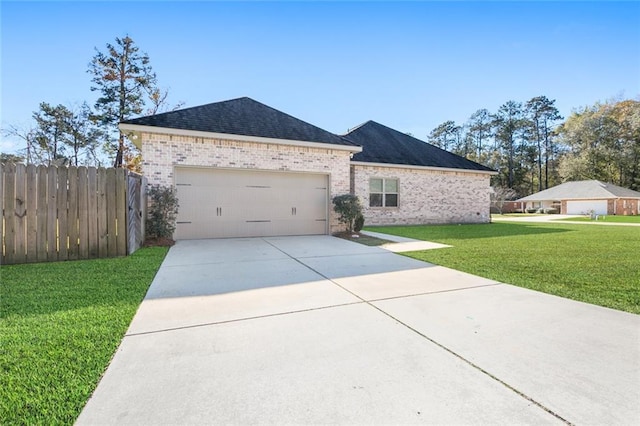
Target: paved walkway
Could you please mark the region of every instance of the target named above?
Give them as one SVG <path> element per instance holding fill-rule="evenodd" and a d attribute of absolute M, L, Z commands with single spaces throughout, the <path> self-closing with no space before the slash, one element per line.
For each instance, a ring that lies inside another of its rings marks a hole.
<path fill-rule="evenodd" d="M 631 223 L 607 222 L 606 218 L 592 221 L 583 221 L 561 220 L 563 219 L 580 218 L 585 216 L 579 215 L 561 215 L 553 214 L 551 215 L 527 216 L 516 216 L 518 215 L 503 217 L 505 216 L 497 217 L 492 217 L 492 221 L 499 222 L 553 222 L 561 224 L 599 225 L 616 226 L 640 226 L 640 223 Z"/>
<path fill-rule="evenodd" d="M 397 253 L 444 248 L 450 247 L 452 246 L 433 242 L 417 240 L 398 236 L 370 231 L 361 231 L 362 234 L 386 240 L 392 242 L 378 246 L 379 247 L 389 251 Z"/>
<path fill-rule="evenodd" d="M 640 424 L 640 316 L 573 301 L 511 286 L 400 256 L 378 247 L 368 247 L 329 236 L 180 241 L 170 250 L 102 380 L 78 420 L 78 424 L 543 424 Z"/>

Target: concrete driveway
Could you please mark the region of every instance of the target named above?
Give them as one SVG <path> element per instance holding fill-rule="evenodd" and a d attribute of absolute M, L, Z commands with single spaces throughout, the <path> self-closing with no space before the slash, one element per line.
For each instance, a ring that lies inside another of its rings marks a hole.
<path fill-rule="evenodd" d="M 472 424 L 640 424 L 640 316 L 538 293 L 410 259 L 380 248 L 369 247 L 327 236 L 298 237 L 180 241 L 169 252 L 104 377 L 76 423 L 80 424 L 409 424 L 413 423 Z"/>

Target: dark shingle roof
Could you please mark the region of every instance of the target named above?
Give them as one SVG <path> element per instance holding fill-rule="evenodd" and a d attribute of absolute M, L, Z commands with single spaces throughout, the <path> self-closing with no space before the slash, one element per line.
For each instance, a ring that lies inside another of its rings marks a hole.
<path fill-rule="evenodd" d="M 342 137 L 347 140 L 363 147 L 363 151 L 354 155 L 352 161 L 392 164 L 471 170 L 484 171 L 493 171 L 492 169 L 439 148 L 435 146 L 385 126 L 373 121 L 368 121 Z"/>
<path fill-rule="evenodd" d="M 354 145 L 339 136 L 312 125 L 268 106 L 247 97 L 243 97 L 226 101 L 214 103 L 123 121 L 124 124 L 129 124 L 187 130 L 250 136 L 344 145 Z"/>

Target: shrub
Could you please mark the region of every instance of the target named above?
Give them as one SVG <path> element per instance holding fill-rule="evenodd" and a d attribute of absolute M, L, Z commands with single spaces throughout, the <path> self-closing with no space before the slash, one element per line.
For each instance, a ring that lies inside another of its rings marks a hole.
<path fill-rule="evenodd" d="M 153 185 L 149 187 L 147 192 L 151 202 L 149 207 L 145 229 L 146 237 L 158 239 L 161 238 L 171 239 L 176 226 L 176 219 L 179 205 L 175 189 L 172 187 L 164 187 L 157 185 Z"/>
<path fill-rule="evenodd" d="M 362 207 L 357 196 L 350 194 L 345 194 L 343 195 L 336 196 L 332 199 L 334 206 L 334 211 L 339 214 L 339 221 L 347 226 L 346 232 L 353 232 L 354 228 L 354 223 L 359 216 L 362 216 Z"/>
<path fill-rule="evenodd" d="M 354 231 L 359 233 L 362 229 L 364 226 L 364 224 L 365 220 L 363 215 L 361 214 L 359 214 L 356 218 L 354 222 Z"/>
<path fill-rule="evenodd" d="M 536 208 L 527 208 L 526 211 L 526 213 L 533 214 L 531 213 L 536 213 L 538 209 Z"/>
<path fill-rule="evenodd" d="M 556 208 L 551 207 L 549 208 L 545 208 L 544 211 L 545 214 L 558 214 L 558 209 Z"/>

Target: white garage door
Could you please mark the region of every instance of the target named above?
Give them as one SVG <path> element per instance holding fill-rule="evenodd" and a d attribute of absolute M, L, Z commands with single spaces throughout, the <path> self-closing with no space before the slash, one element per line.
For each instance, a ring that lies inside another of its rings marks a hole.
<path fill-rule="evenodd" d="M 567 214 L 572 214 L 577 215 L 584 214 L 588 214 L 593 210 L 596 214 L 603 215 L 607 215 L 607 200 L 586 200 L 584 201 L 567 201 Z"/>
<path fill-rule="evenodd" d="M 310 235 L 327 233 L 328 198 L 328 176 L 319 174 L 237 170 L 225 170 L 206 168 L 190 168 L 182 167 L 175 169 L 175 180 L 179 205 L 175 239 L 190 239 L 290 235 Z"/>

